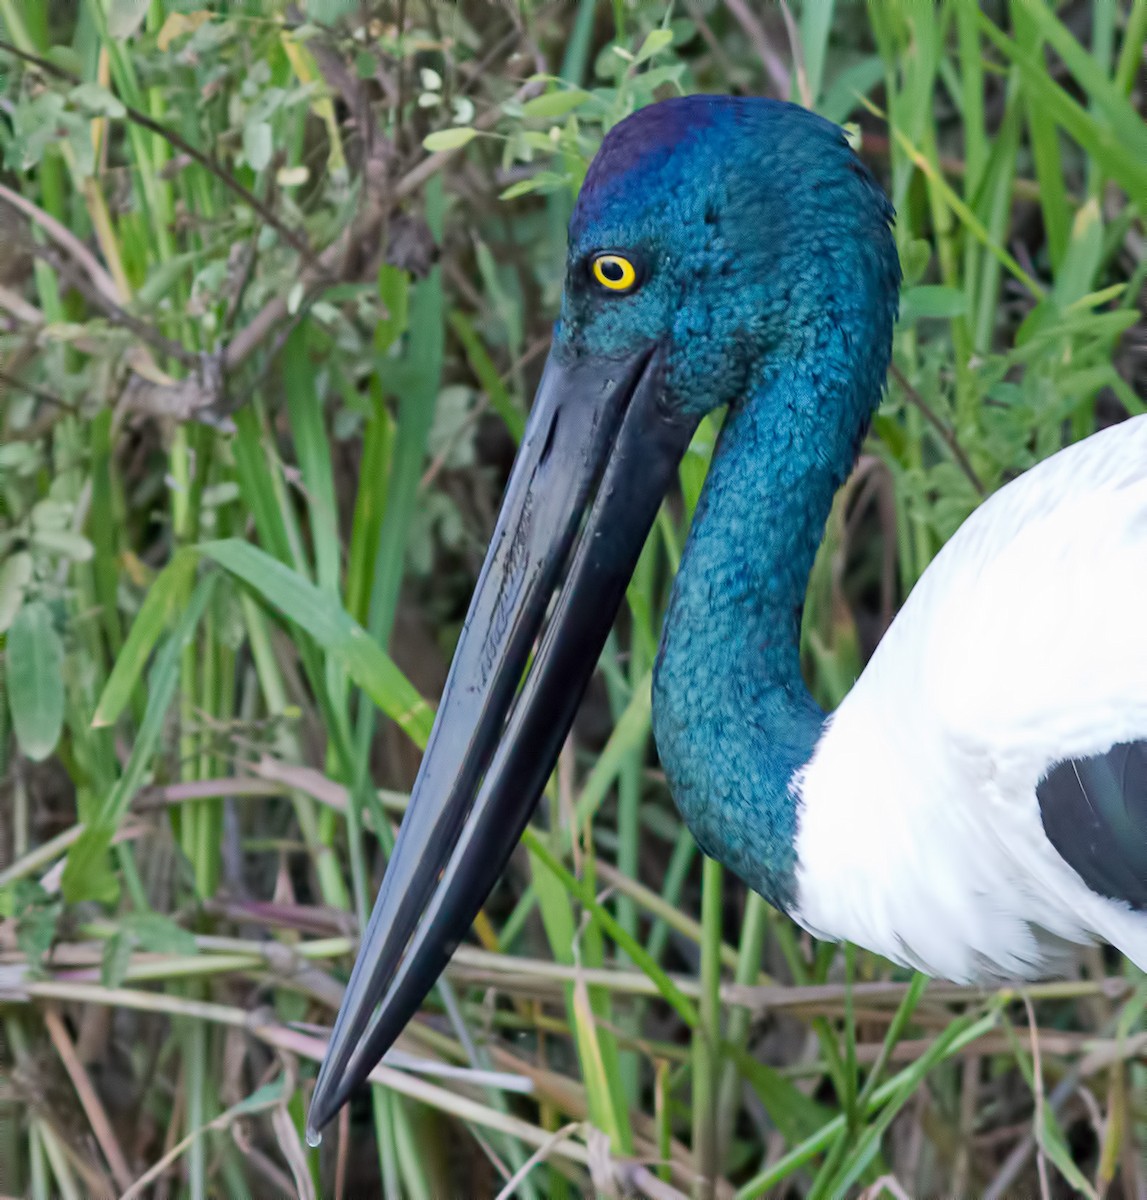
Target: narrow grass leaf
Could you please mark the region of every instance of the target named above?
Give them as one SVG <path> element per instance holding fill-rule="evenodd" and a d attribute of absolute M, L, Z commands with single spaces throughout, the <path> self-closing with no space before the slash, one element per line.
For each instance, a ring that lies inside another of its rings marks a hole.
<path fill-rule="evenodd" d="M 1073 222 L 1065 254 L 1053 288 L 1054 299 L 1061 310 L 1066 310 L 1089 295 L 1093 286 L 1103 256 L 1104 227 L 1098 200 L 1091 199 L 1079 209 Z"/>
<path fill-rule="evenodd" d="M 251 406 L 245 406 L 235 414 L 236 436 L 232 443 L 240 489 L 245 505 L 252 515 L 261 542 L 275 556 L 300 568 L 304 566 L 298 533 L 294 526 L 291 508 L 286 499 L 281 483 L 268 462 L 268 451 L 263 439 L 262 426 L 258 412 Z"/>
<path fill-rule="evenodd" d="M 1070 232 L 1071 218 L 1059 141 L 1059 132 L 1048 110 L 1032 92 L 1025 94 L 1025 105 L 1046 236 L 1053 267 L 1058 268 L 1065 253 Z M 1042 37 L 1037 22 L 1030 18 L 1034 6 L 1023 0 L 1013 0 L 1010 10 L 1018 43 L 1030 54 L 1039 57 Z"/>
<path fill-rule="evenodd" d="M 578 978 L 573 984 L 572 1011 L 583 1079 L 595 1121 L 608 1136 L 612 1145 L 619 1150 L 624 1146 L 624 1136 L 613 1099 L 612 1090 L 599 1038 L 595 1016 L 588 989 L 583 979 Z"/>
<path fill-rule="evenodd" d="M 1142 116 L 1114 84 L 1103 67 L 1087 49 L 1082 46 L 1042 0 L 1024 0 L 1025 14 L 1064 62 L 1091 101 L 1110 125 L 1116 141 L 1124 146 L 1129 155 L 1136 156 L 1140 164 L 1147 164 L 1147 129 Z"/>
<path fill-rule="evenodd" d="M 377 705 L 421 748 L 426 745 L 433 719 L 433 710 L 385 652 L 331 597 L 310 581 L 255 546 L 236 538 L 202 544 L 198 550 L 252 589 L 270 607 L 300 627 L 325 650 L 338 658 L 347 673 Z"/>
<path fill-rule="evenodd" d="M 94 727 L 110 725 L 116 721 L 126 705 L 144 670 L 148 659 L 157 641 L 189 594 L 198 560 L 194 552 L 182 551 L 177 553 L 152 583 L 102 691 L 92 721 Z"/>
<path fill-rule="evenodd" d="M 789 1079 L 742 1048 L 730 1047 L 728 1052 L 732 1055 L 738 1073 L 746 1080 L 757 1094 L 770 1118 L 790 1144 L 797 1143 L 813 1134 L 833 1118 L 832 1110 L 807 1096 Z"/>
<path fill-rule="evenodd" d="M 645 744 L 651 725 L 651 692 L 652 670 L 646 672 L 635 687 L 626 707 L 618 719 L 602 753 L 598 756 L 577 800 L 574 828 L 583 828 L 591 821 L 617 779 L 628 757 Z"/>
<path fill-rule="evenodd" d="M 180 656 L 193 637 L 211 596 L 217 578 L 208 575 L 199 580 L 174 629 L 162 646 L 149 673 L 147 706 L 124 770 L 91 821 L 69 851 L 61 883 L 65 898 L 72 904 L 82 899 L 111 900 L 117 892 L 117 884 L 108 867 L 107 852 L 132 798 L 142 785 L 147 768 L 152 762 L 180 676 Z"/>
<path fill-rule="evenodd" d="M 462 312 L 455 310 L 450 315 L 450 327 L 462 344 L 468 364 L 481 385 L 493 409 L 501 417 L 514 441 L 519 444 L 523 438 L 526 419 L 525 414 L 514 402 L 489 354 L 470 321 Z"/>
<path fill-rule="evenodd" d="M 1113 126 L 1099 123 L 1054 81 L 1041 61 L 1006 36 L 985 16 L 981 15 L 981 28 L 991 41 L 1016 65 L 1035 101 L 1043 105 L 1057 123 L 1134 199 L 1147 194 L 1147 128 L 1127 105 L 1139 129 L 1132 130 L 1128 122 L 1120 120 L 1118 134 Z"/>
<path fill-rule="evenodd" d="M 286 344 L 283 357 L 283 380 L 290 423 L 306 496 L 312 547 L 318 585 L 333 595 L 338 595 L 340 563 L 336 497 L 330 445 L 324 424 L 322 406 L 313 364 L 308 353 L 306 330 L 300 327 L 293 331 Z"/>
<path fill-rule="evenodd" d="M 528 828 L 523 835 L 523 841 L 529 850 L 561 883 L 570 894 L 602 924 L 603 929 L 630 958 L 634 965 L 649 977 L 662 997 L 692 1029 L 699 1023 L 699 1017 L 695 1007 L 639 942 L 625 931 L 609 911 L 599 904 L 590 891 L 566 869 L 540 838 Z"/>

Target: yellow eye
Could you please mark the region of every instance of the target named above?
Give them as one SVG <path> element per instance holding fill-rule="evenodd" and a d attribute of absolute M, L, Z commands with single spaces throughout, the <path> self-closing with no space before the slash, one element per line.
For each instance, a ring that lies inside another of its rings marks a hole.
<path fill-rule="evenodd" d="M 627 292 L 633 288 L 638 280 L 635 266 L 625 257 L 615 254 L 600 254 L 592 261 L 592 271 L 594 279 L 603 287 L 615 293 Z"/>

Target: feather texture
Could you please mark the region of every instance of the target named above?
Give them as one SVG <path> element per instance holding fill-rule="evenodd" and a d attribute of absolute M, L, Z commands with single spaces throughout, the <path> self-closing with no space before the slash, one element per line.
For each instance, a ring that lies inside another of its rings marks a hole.
<path fill-rule="evenodd" d="M 1147 910 L 1147 742 L 1120 743 L 1103 754 L 1067 760 L 1055 765 L 1037 787 L 1043 827 L 1051 843 L 1094 892 L 1112 899 L 1124 901 L 1135 910 Z"/>
<path fill-rule="evenodd" d="M 1135 822 L 1117 824 L 1113 800 L 1089 826 L 1079 797 L 1071 798 L 1057 783 L 1056 764 L 1108 755 L 1115 745 L 1147 740 L 1147 622 L 1115 619 L 1147 594 L 1147 417 L 1112 427 L 1055 455 L 994 495 L 966 521 L 918 583 L 855 687 L 828 723 L 810 762 L 797 777 L 797 919 L 822 936 L 848 938 L 897 960 L 958 981 L 1047 974 L 1057 968 L 1065 942 L 1107 939 L 1147 969 L 1147 916 L 1129 905 L 1144 894 L 1114 880 L 1142 871 L 1147 855 Z M 1144 774 L 1129 774 L 1132 813 L 1144 813 Z"/>

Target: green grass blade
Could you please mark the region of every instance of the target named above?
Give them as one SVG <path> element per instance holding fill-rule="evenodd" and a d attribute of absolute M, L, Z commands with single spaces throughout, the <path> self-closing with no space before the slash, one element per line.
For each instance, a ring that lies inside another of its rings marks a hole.
<path fill-rule="evenodd" d="M 340 566 L 337 506 L 330 445 L 327 437 L 313 364 L 308 353 L 305 328 L 298 328 L 288 338 L 283 357 L 283 373 L 287 407 L 307 501 L 312 546 L 318 585 L 333 596 L 339 593 Z"/>
<path fill-rule="evenodd" d="M 93 726 L 111 725 L 116 721 L 129 701 L 142 675 L 154 646 L 190 593 L 197 566 L 197 555 L 184 551 L 175 555 L 152 583 L 102 691 L 92 721 Z"/>
<path fill-rule="evenodd" d="M 158 653 L 148 677 L 148 701 L 144 716 L 122 774 L 69 852 L 62 878 L 62 892 L 70 902 L 93 898 L 106 900 L 114 897 L 116 885 L 108 870 L 105 856 L 133 797 L 139 789 L 158 745 L 167 715 L 180 681 L 180 657 L 193 638 L 210 599 L 216 579 L 206 575 L 196 585 L 173 630 Z"/>
<path fill-rule="evenodd" d="M 1042 104 L 1051 117 L 1100 165 L 1110 178 L 1116 182 L 1134 199 L 1147 194 L 1147 130 L 1128 103 L 1119 97 L 1125 111 L 1116 125 L 1100 124 L 1062 88 L 1053 81 L 1042 62 L 1000 31 L 989 19 L 981 14 L 980 27 L 987 36 L 1018 68 L 1028 91 L 1032 94 L 1034 102 Z M 1132 121 L 1138 122 L 1138 128 L 1132 129 Z"/>
<path fill-rule="evenodd" d="M 529 850 L 580 904 L 600 922 L 603 929 L 630 958 L 634 964 L 649 977 L 662 997 L 691 1029 L 699 1023 L 699 1016 L 696 1008 L 638 942 L 627 933 L 608 910 L 600 905 L 589 888 L 575 878 L 532 830 L 527 829 L 522 840 Z"/>
<path fill-rule="evenodd" d="M 202 544 L 197 550 L 246 584 L 270 607 L 300 627 L 315 642 L 337 658 L 346 672 L 380 708 L 421 748 L 427 741 L 433 720 L 433 710 L 381 647 L 328 595 L 292 569 L 249 543 L 234 539 Z"/>
<path fill-rule="evenodd" d="M 1025 18 L 1030 20 L 1050 47 L 1058 54 L 1083 90 L 1109 125 L 1116 144 L 1122 145 L 1127 156 L 1147 168 L 1147 129 L 1142 116 L 1114 84 L 1103 67 L 1089 51 L 1081 45 L 1043 0 L 1026 0 L 1024 6 Z"/>

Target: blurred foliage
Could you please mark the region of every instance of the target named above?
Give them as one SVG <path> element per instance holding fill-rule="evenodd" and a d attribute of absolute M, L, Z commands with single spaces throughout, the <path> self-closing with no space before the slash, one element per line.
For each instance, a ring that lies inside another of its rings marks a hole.
<path fill-rule="evenodd" d="M 791 97 L 844 124 L 893 197 L 905 280 L 890 388 L 854 477 L 837 503 L 810 586 L 804 634 L 808 681 L 826 706 L 840 700 L 914 581 L 982 496 L 1069 441 L 1145 408 L 1145 2 L 832 4 L 648 0 L 360 3 L 356 0 L 84 0 L 76 5 L 0 1 L 0 1192 L 33 1196 L 130 1195 L 495 1195 L 512 1175 L 516 1194 L 783 1195 L 1143 1193 L 1146 1108 L 1140 976 L 1114 956 L 1085 952 L 1077 978 L 1015 996 L 928 985 L 864 953 L 813 944 L 695 851 L 656 769 L 649 729 L 649 681 L 661 614 L 719 423 L 703 425 L 638 567 L 628 601 L 538 821 L 453 966 L 385 1072 L 318 1152 L 301 1143 L 305 1101 L 362 920 L 377 886 L 543 358 L 563 280 L 566 219 L 602 133 L 636 107 L 677 92 L 724 91 Z"/>

